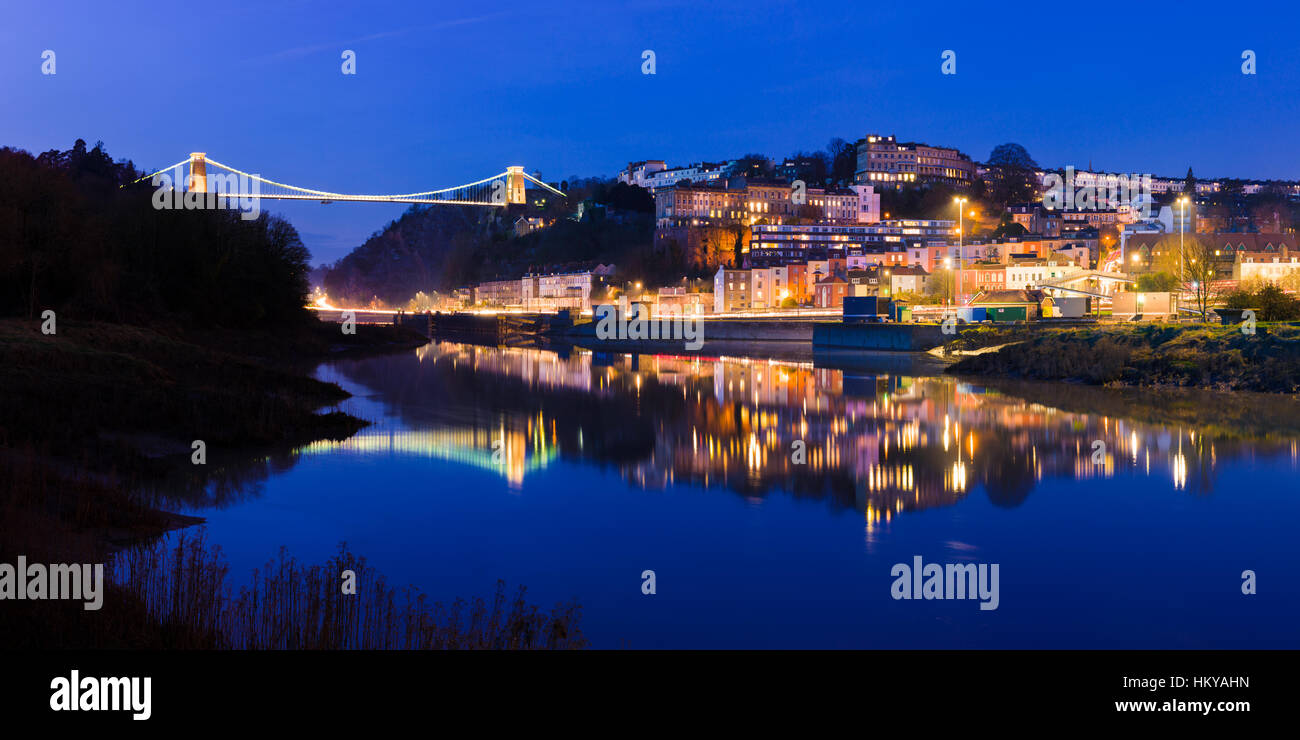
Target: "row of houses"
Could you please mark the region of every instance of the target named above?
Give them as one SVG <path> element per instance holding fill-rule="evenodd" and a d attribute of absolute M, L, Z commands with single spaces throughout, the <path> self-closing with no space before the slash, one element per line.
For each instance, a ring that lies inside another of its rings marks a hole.
<path fill-rule="evenodd" d="M 977 175 L 977 166 L 969 156 L 954 148 L 923 143 L 899 141 L 892 135 L 871 134 L 860 139 L 854 144 L 856 163 L 852 184 L 897 187 L 916 185 L 941 184 L 965 189 L 972 184 Z M 678 167 L 669 167 L 664 160 L 643 160 L 630 163 L 618 176 L 619 181 L 645 188 L 654 193 L 671 188 L 687 181 L 697 184 L 717 182 L 737 173 L 737 159 L 721 162 L 700 162 Z M 798 168 L 788 160 L 769 169 L 792 178 Z"/>
<path fill-rule="evenodd" d="M 998 179 L 1001 168 L 997 165 L 979 163 L 956 148 L 919 142 L 899 141 L 894 135 L 870 134 L 857 140 L 853 147 L 856 162 L 852 183 L 897 188 L 911 186 L 941 184 L 960 189 L 968 188 L 980 179 L 990 185 Z M 689 181 L 696 184 L 719 182 L 736 173 L 737 160 L 694 163 L 670 168 L 664 160 L 643 160 L 630 163 L 618 176 L 619 181 L 645 188 L 653 193 Z M 1037 169 L 1034 175 L 1040 187 L 1047 188 L 1050 178 L 1069 178 L 1073 187 L 1112 192 L 1131 185 L 1135 175 L 1068 168 L 1055 170 Z M 1269 182 L 1247 181 L 1240 183 L 1241 192 L 1247 195 L 1269 192 L 1300 196 L 1300 183 L 1289 181 Z M 1143 176 L 1143 182 L 1155 197 L 1184 193 L 1186 178 Z M 1224 192 L 1229 183 L 1218 180 L 1197 179 L 1196 195 L 1206 196 Z M 798 168 L 789 160 L 771 169 L 792 179 Z"/>
<path fill-rule="evenodd" d="M 919 267 L 877 264 L 851 266 L 847 259 L 833 258 L 770 267 L 738 269 L 723 267 L 714 276 L 713 309 L 716 313 L 763 310 L 808 306 L 827 308 L 843 306 L 843 297 L 853 295 L 874 295 L 891 296 L 903 293 L 925 293 L 930 273 Z"/>
<path fill-rule="evenodd" d="M 520 278 L 483 282 L 473 288 L 471 300 L 474 306 L 501 308 L 519 308 L 530 311 L 553 312 L 561 310 L 584 311 L 590 310 L 593 302 L 603 300 L 615 271 L 614 265 L 602 265 L 589 270 L 571 272 L 531 273 Z"/>
<path fill-rule="evenodd" d="M 1260 280 L 1279 283 L 1300 272 L 1300 253 L 1297 249 L 1297 236 L 1292 234 L 1236 233 L 1224 233 L 1179 235 L 1175 234 L 1137 234 L 1126 240 L 1125 247 L 1116 257 L 1115 263 L 1124 262 L 1122 269 L 1129 273 L 1140 274 L 1156 271 L 1175 271 L 1180 252 L 1185 254 L 1190 242 L 1202 243 L 1216 261 L 1216 271 L 1220 280 L 1249 281 Z"/>

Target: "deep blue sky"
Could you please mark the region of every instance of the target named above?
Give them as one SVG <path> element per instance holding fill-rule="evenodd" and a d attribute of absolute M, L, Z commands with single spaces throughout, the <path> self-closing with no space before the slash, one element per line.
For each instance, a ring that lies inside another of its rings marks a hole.
<path fill-rule="evenodd" d="M 758 152 L 777 157 L 874 132 L 958 147 L 980 160 L 1005 140 L 1022 143 L 1041 164 L 1182 176 L 1190 164 L 1198 175 L 1300 179 L 1297 93 L 1300 89 L 1299 10 L 1289 3 L 1143 5 L 1058 3 L 758 3 L 649 2 L 632 4 L 403 2 L 36 2 L 23 0 L 0 10 L 0 144 L 38 151 L 103 140 L 112 155 L 151 169 L 166 166 L 197 150 L 233 166 L 292 184 L 346 192 L 410 192 L 474 181 L 518 162 L 550 179 L 615 172 L 630 160 L 656 158 L 678 163 Z M 266 206 L 290 216 L 318 262 L 334 261 L 403 211 L 398 205 L 279 203 Z M 342 49 L 357 51 L 358 75 L 340 74 Z M 957 76 L 940 75 L 942 50 L 957 51 Z M 1242 50 L 1258 53 L 1258 75 L 1241 75 Z M 42 50 L 57 52 L 57 75 L 40 75 Z M 640 74 L 643 49 L 657 52 L 657 75 Z"/>

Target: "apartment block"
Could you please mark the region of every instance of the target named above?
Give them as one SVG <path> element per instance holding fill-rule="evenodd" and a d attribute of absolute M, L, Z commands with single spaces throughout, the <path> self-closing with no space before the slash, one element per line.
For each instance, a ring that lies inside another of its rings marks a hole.
<path fill-rule="evenodd" d="M 938 183 L 961 189 L 969 187 L 975 178 L 975 166 L 970 157 L 956 149 L 913 142 L 898 142 L 894 136 L 868 135 L 857 142 L 857 169 L 855 173 L 855 183 L 897 187 Z"/>

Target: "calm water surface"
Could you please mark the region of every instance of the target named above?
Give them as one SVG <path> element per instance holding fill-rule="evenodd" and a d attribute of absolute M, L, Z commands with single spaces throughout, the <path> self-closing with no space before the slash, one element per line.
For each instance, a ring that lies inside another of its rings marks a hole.
<path fill-rule="evenodd" d="M 187 509 L 208 519 L 209 538 L 223 548 L 235 574 L 249 573 L 284 546 L 302 562 L 324 562 L 343 540 L 395 584 L 413 583 L 438 601 L 490 594 L 498 579 L 527 586 L 530 600 L 545 606 L 575 598 L 583 607 L 583 630 L 595 647 L 1217 647 L 1299 647 L 1300 567 L 1296 533 L 1300 504 L 1296 481 L 1300 413 L 1286 400 L 1211 394 L 1152 394 L 1055 385 L 989 387 L 941 375 L 936 367 L 901 357 L 748 359 L 707 349 L 698 356 L 501 348 L 442 342 L 402 355 L 333 363 L 317 372 L 355 394 L 341 408 L 375 423 L 347 441 L 319 443 L 220 473 L 203 502 Z M 920 555 L 926 563 L 999 563 L 1000 608 L 981 612 L 976 601 L 896 601 L 890 597 L 891 567 Z M 1241 573 L 1256 571 L 1258 594 L 1242 595 Z M 641 572 L 656 572 L 657 595 L 641 594 Z M 796 439 L 806 445 L 806 465 L 790 461 Z"/>

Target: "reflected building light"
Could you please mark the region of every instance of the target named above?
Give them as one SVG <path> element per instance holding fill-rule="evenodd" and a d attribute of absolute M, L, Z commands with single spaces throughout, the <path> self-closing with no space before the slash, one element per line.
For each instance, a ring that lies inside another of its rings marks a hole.
<path fill-rule="evenodd" d="M 1173 462 L 1173 479 L 1175 490 L 1182 490 L 1186 488 L 1187 474 L 1187 464 L 1185 456 L 1180 450 L 1175 456 Z"/>

